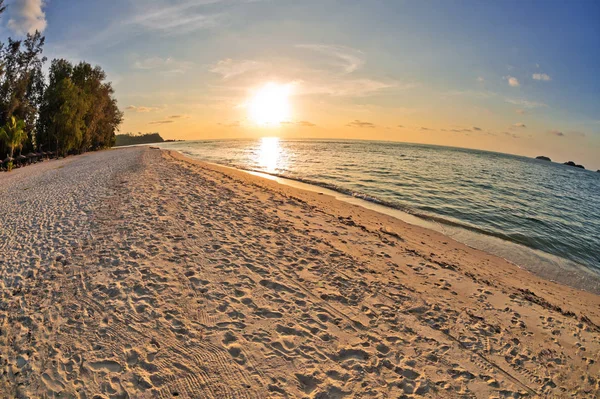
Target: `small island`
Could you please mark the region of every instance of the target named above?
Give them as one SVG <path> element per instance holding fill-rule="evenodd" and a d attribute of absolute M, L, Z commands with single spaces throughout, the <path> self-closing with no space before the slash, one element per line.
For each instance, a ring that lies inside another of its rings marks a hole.
<path fill-rule="evenodd" d="M 539 156 L 535 158 L 535 159 L 551 162 L 551 159 L 549 157 L 543 156 Z"/>
<path fill-rule="evenodd" d="M 586 168 L 582 165 L 577 164 L 572 161 L 567 161 L 569 162 L 565 162 L 564 165 L 570 166 L 582 169 L 584 169 Z"/>

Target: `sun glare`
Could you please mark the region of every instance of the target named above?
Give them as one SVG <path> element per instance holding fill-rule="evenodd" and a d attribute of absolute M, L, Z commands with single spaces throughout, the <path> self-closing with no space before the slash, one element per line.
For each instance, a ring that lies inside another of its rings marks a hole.
<path fill-rule="evenodd" d="M 249 100 L 248 107 L 249 117 L 251 121 L 260 126 L 278 126 L 283 122 L 289 119 L 291 115 L 291 108 L 289 98 L 291 91 L 291 84 L 284 85 L 270 82 L 263 86 L 254 93 L 253 97 Z"/>
<path fill-rule="evenodd" d="M 275 173 L 280 165 L 279 165 L 282 153 L 281 155 L 282 150 L 280 144 L 280 139 L 276 137 L 262 137 L 258 153 L 258 157 L 257 162 L 261 168 L 265 170 L 268 173 Z"/>

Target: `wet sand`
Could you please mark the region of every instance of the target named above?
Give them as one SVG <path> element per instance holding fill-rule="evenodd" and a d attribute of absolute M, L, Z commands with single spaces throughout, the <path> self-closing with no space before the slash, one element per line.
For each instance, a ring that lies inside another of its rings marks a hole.
<path fill-rule="evenodd" d="M 313 192 L 304 191 L 232 169 L 186 159 L 179 154 L 139 147 L 95 153 L 39 164 L 0 175 L 0 368 L 0 397 L 133 398 L 319 398 L 598 397 L 600 393 L 600 297 L 539 278 L 499 258 L 471 249 L 435 232 Z"/>

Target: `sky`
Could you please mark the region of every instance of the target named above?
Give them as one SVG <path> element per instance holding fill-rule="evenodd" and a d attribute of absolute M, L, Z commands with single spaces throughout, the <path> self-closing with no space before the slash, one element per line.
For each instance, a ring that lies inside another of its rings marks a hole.
<path fill-rule="evenodd" d="M 7 0 L 8 8 L 1 21 L 1 36 L 16 38 L 39 29 L 47 36 L 45 56 L 101 64 L 113 84 L 119 104 L 126 116 L 120 132 L 159 132 L 167 139 L 249 138 L 253 137 L 374 139 L 467 147 L 529 156 L 546 155 L 559 162 L 572 160 L 594 170 L 600 168 L 600 2 L 584 0 L 509 1 L 316 0 Z M 289 114 L 281 124 L 262 126 L 249 116 L 255 95 L 268 83 L 289 89 Z"/>

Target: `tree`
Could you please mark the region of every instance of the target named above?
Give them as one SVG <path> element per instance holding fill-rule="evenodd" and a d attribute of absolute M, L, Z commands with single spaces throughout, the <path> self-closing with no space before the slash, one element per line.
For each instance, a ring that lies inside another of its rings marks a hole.
<path fill-rule="evenodd" d="M 85 122 L 84 117 L 89 108 L 89 104 L 82 90 L 74 84 L 70 77 L 70 64 L 63 60 L 54 60 L 50 70 L 50 83 L 45 93 L 40 115 L 40 141 L 45 145 L 55 144 L 56 151 L 66 156 L 72 150 L 80 148 L 84 139 Z"/>
<path fill-rule="evenodd" d="M 25 131 L 25 122 L 22 120 L 17 120 L 13 115 L 5 126 L 0 129 L 0 139 L 8 146 L 10 150 L 9 157 L 13 158 L 14 153 L 14 149 L 18 147 L 21 148 L 23 144 L 23 142 L 27 139 L 27 135 Z"/>
<path fill-rule="evenodd" d="M 99 66 L 93 67 L 84 61 L 74 67 L 68 60 L 53 60 L 50 69 L 49 80 L 40 109 L 40 114 L 38 122 L 38 134 L 40 142 L 50 148 L 54 147 L 60 152 L 64 154 L 70 151 L 76 151 L 80 153 L 112 146 L 115 141 L 115 134 L 123 118 L 123 114 L 118 108 L 113 89 L 109 82 L 104 82 L 106 74 Z"/>
<path fill-rule="evenodd" d="M 89 108 L 85 116 L 85 127 L 80 152 L 108 147 L 114 142 L 114 134 L 122 120 L 122 115 L 117 106 L 116 101 L 113 97 L 114 91 L 110 83 L 105 83 L 106 74 L 99 66 L 93 67 L 88 63 L 82 62 L 73 68 L 72 80 L 83 92 L 89 103 Z"/>
<path fill-rule="evenodd" d="M 0 47 L 0 61 L 2 65 L 2 73 L 0 81 L 0 125 L 4 125 L 13 116 L 25 122 L 25 130 L 31 139 L 30 148 L 35 149 L 35 128 L 44 88 L 44 78 L 42 70 L 46 58 L 41 56 L 46 39 L 37 31 L 33 34 L 28 34 L 25 40 L 18 40 L 8 39 L 8 45 Z"/>

